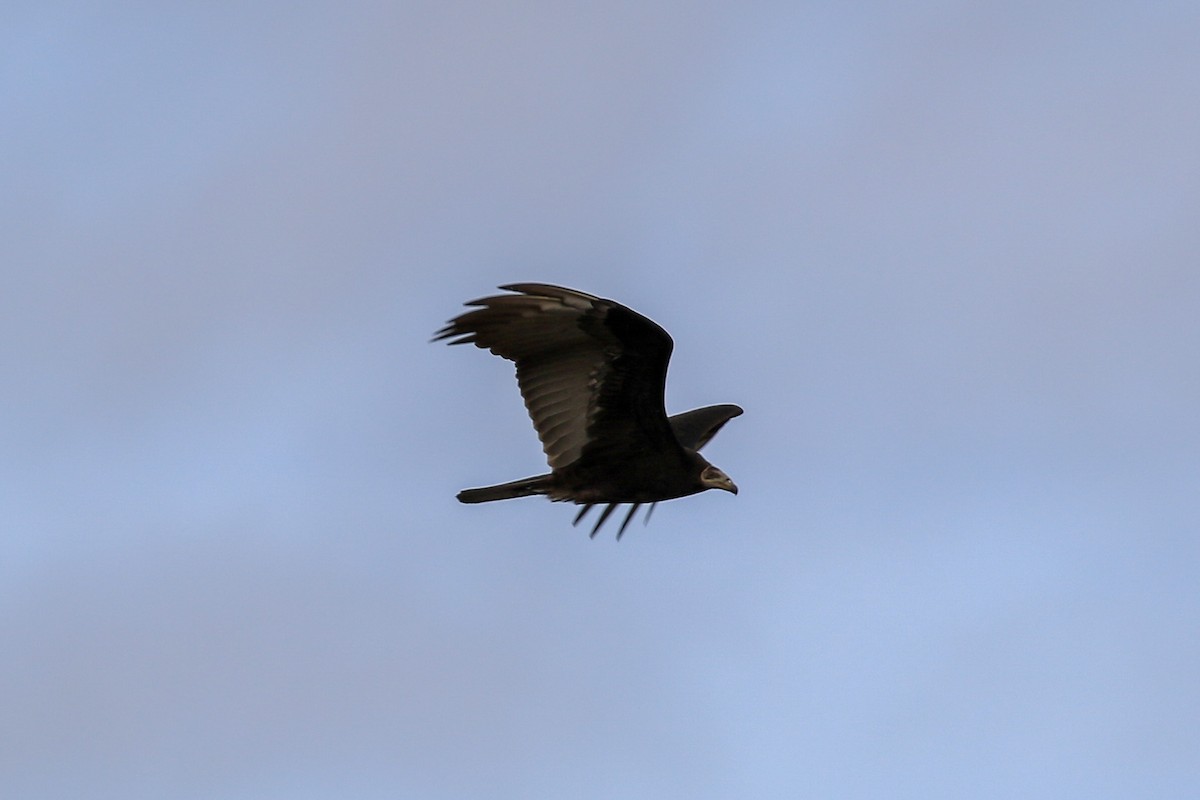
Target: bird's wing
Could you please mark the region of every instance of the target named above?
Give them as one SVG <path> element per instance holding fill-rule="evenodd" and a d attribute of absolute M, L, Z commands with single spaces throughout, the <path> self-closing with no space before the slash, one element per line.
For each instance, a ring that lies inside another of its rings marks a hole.
<path fill-rule="evenodd" d="M 695 450 L 701 449 L 720 429 L 729 420 L 742 414 L 744 410 L 733 404 L 722 404 L 695 409 L 669 417 L 669 423 L 678 441 L 685 447 Z"/>
<path fill-rule="evenodd" d="M 519 283 L 499 287 L 516 293 L 483 298 L 467 303 L 476 309 L 456 317 L 435 335 L 435 339 L 452 339 L 451 344 L 473 343 L 515 363 L 520 390 L 551 467 L 558 470 L 581 459 L 616 459 L 649 449 L 679 448 L 666 417 L 663 398 L 667 368 L 673 344 L 669 335 L 654 322 L 615 302 L 565 288 L 537 283 Z"/>

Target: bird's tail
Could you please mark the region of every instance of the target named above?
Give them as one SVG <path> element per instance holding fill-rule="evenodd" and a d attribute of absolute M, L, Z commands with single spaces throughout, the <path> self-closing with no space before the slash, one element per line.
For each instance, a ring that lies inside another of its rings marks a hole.
<path fill-rule="evenodd" d="M 493 486 L 469 489 L 464 490 L 458 493 L 457 498 L 461 503 L 479 503 L 548 493 L 550 476 L 547 474 L 518 480 Z"/>

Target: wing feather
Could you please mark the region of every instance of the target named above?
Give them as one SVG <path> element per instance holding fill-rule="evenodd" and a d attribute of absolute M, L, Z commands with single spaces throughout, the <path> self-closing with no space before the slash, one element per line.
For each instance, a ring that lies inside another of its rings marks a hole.
<path fill-rule="evenodd" d="M 744 413 L 741 408 L 732 404 L 721 404 L 692 410 L 669 417 L 669 422 L 679 442 L 684 446 L 694 450 L 699 450 L 714 436 L 727 421 Z"/>
<path fill-rule="evenodd" d="M 517 283 L 499 287 L 515 293 L 486 297 L 466 303 L 472 309 L 452 320 L 434 336 L 454 344 L 471 343 L 516 363 L 519 388 L 551 468 L 557 470 L 581 461 L 618 463 L 620 458 L 679 446 L 665 413 L 663 402 L 666 372 L 673 344 L 669 335 L 654 322 L 615 302 L 573 290 L 541 283 Z"/>

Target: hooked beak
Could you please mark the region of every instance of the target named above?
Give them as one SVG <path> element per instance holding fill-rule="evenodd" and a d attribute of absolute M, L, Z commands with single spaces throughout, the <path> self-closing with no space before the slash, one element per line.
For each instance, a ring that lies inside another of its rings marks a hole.
<path fill-rule="evenodd" d="M 730 492 L 736 495 L 738 492 L 738 488 L 730 478 L 722 471 L 717 468 L 710 465 L 704 472 L 702 479 L 707 488 L 715 488 Z"/>

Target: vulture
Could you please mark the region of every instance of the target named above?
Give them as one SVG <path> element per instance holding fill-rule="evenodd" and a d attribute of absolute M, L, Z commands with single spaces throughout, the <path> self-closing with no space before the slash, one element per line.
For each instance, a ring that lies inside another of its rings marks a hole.
<path fill-rule="evenodd" d="M 639 507 L 648 503 L 647 522 L 655 503 L 716 488 L 738 494 L 734 482 L 698 452 L 728 420 L 744 412 L 732 403 L 710 406 L 667 417 L 664 404 L 665 379 L 674 342 L 664 329 L 651 320 L 614 301 L 559 286 L 537 283 L 516 283 L 498 287 L 513 294 L 485 297 L 464 304 L 472 309 L 449 321 L 433 338 L 455 344 L 471 343 L 515 363 L 519 388 L 551 469 L 550 473 L 491 486 L 462 490 L 456 498 L 463 503 L 478 503 L 534 495 L 583 505 L 572 524 L 577 524 L 597 504 L 605 507 L 591 532 L 593 538 L 619 504 L 632 505 L 617 534 L 618 541 Z"/>

